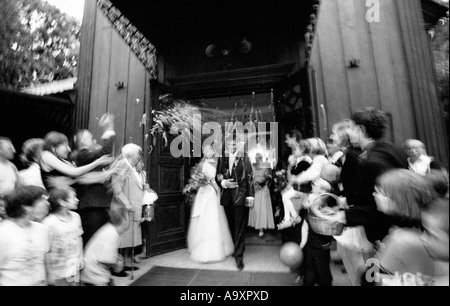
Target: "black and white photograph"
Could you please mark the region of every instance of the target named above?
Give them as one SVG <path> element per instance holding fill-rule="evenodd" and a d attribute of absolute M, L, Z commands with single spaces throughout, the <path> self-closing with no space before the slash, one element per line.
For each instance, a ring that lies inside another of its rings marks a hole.
<path fill-rule="evenodd" d="M 181 304 L 237 302 L 275 303 L 283 298 L 294 299 L 302 294 L 302 287 L 449 286 L 449 0 L 133 0 L 0 0 L 0 286 L 158 287 L 172 290 L 166 300 Z"/>

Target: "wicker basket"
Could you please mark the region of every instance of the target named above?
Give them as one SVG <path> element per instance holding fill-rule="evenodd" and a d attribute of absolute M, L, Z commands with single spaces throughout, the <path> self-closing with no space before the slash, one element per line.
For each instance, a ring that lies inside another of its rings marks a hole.
<path fill-rule="evenodd" d="M 328 236 L 332 236 L 339 235 L 343 232 L 344 224 L 331 220 L 330 215 L 326 215 L 321 212 L 321 208 L 325 207 L 324 198 L 329 196 L 335 199 L 339 207 L 344 208 L 341 199 L 335 195 L 330 193 L 323 193 L 318 196 L 313 202 L 309 210 L 308 217 L 309 224 L 311 228 L 315 233 Z"/>

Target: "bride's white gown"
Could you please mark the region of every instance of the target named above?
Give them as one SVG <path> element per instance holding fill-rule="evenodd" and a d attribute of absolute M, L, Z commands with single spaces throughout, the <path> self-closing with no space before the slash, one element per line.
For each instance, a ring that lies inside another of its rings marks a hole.
<path fill-rule="evenodd" d="M 216 171 L 215 167 L 208 162 L 204 162 L 202 168 L 204 173 L 210 180 L 211 184 L 200 188 L 197 193 L 192 210 L 187 238 L 188 248 L 192 260 L 203 263 L 221 261 L 234 252 L 234 246 L 224 209 L 220 204 L 220 192 L 215 180 Z"/>

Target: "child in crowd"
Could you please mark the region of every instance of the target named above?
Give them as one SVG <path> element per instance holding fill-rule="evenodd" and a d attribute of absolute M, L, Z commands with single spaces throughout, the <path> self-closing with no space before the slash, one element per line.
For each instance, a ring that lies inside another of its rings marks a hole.
<path fill-rule="evenodd" d="M 88 242 L 86 246 L 84 259 L 85 265 L 81 275 L 81 280 L 85 286 L 113 286 L 111 276 L 110 266 L 114 270 L 118 271 L 123 269 L 123 259 L 120 258 L 118 251 L 120 244 L 120 236 L 126 231 L 129 226 L 129 222 L 127 210 L 123 205 L 112 203 L 109 212 L 110 221 L 100 228 Z"/>
<path fill-rule="evenodd" d="M 48 215 L 50 211 L 50 204 L 48 200 L 49 197 L 46 190 L 43 188 L 37 186 L 33 186 L 31 185 L 29 186 L 39 191 L 42 195 L 41 199 L 37 200 L 34 206 L 31 217 L 31 221 L 42 223 L 42 222 Z"/>
<path fill-rule="evenodd" d="M 24 185 L 31 185 L 40 187 L 45 189 L 44 182 L 43 184 L 40 165 L 40 156 L 43 150 L 44 140 L 40 138 L 33 138 L 24 142 L 22 148 L 22 152 L 21 157 L 22 161 L 27 168 L 23 170 L 19 171 L 18 176 L 19 174 L 20 182 Z"/>
<path fill-rule="evenodd" d="M 80 282 L 80 270 L 83 265 L 83 247 L 81 235 L 83 233 L 80 216 L 71 210 L 76 210 L 78 206 L 78 201 L 74 189 L 70 188 L 53 188 L 48 195 L 52 213 L 41 222 L 47 227 L 49 235 L 50 253 L 47 264 L 48 274 L 48 284 L 58 286 L 78 286 Z"/>
<path fill-rule="evenodd" d="M 309 140 L 302 140 L 292 147 L 293 153 L 289 158 L 289 166 L 287 173 L 288 184 L 282 192 L 282 197 L 284 212 L 283 220 L 277 225 L 278 231 L 301 223 L 302 219 L 298 213 L 298 207 L 295 206 L 292 200 L 294 198 L 299 197 L 303 194 L 310 191 L 308 184 L 297 184 L 291 181 L 293 177 L 298 176 L 307 171 L 312 163 L 312 159 L 308 154 L 310 153 L 311 147 Z"/>
<path fill-rule="evenodd" d="M 332 276 L 330 268 L 330 248 L 332 236 L 325 236 L 314 232 L 310 227 L 308 218 L 305 219 L 308 221 L 303 223 L 302 232 L 302 240 L 300 244 L 300 248 L 304 249 L 305 271 L 303 285 L 308 286 L 313 286 L 317 284 L 321 286 L 332 286 Z M 312 182 L 312 191 L 304 196 L 302 199 L 302 208 L 309 210 L 314 201 L 323 193 L 330 193 L 332 189 L 332 185 L 327 181 L 319 177 Z"/>
<path fill-rule="evenodd" d="M 35 186 L 22 186 L 16 188 L 7 198 L 6 213 L 8 218 L 0 223 L 0 286 L 44 286 L 47 284 L 46 280 L 45 259 L 49 252 L 48 235 L 46 228 L 41 224 L 33 221 L 33 211 L 37 202 L 45 201 L 45 190 Z"/>

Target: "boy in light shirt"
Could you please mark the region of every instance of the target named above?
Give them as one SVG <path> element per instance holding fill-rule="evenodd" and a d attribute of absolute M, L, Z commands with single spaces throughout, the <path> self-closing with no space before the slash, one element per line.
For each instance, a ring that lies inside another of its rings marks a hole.
<path fill-rule="evenodd" d="M 65 188 L 55 188 L 50 191 L 49 198 L 52 213 L 44 219 L 42 223 L 46 226 L 49 234 L 50 254 L 47 261 L 48 279 L 49 285 L 64 286 L 78 286 L 80 283 L 80 274 L 79 272 L 83 265 L 83 248 L 81 235 L 83 233 L 80 216 L 71 210 L 76 210 L 79 202 L 76 196 L 74 189 L 69 187 Z"/>
<path fill-rule="evenodd" d="M 115 270 L 121 270 L 123 266 L 123 261 L 120 257 L 118 251 L 120 244 L 120 235 L 126 231 L 129 225 L 127 210 L 123 205 L 117 204 L 113 204 L 110 209 L 109 214 L 110 221 L 101 227 L 93 236 L 86 245 L 84 259 L 85 265 L 81 275 L 81 281 L 87 286 L 112 286 L 110 266 Z"/>

